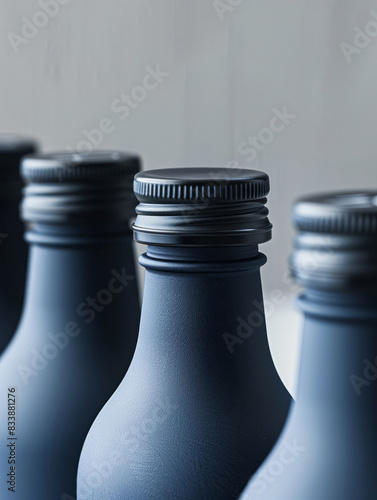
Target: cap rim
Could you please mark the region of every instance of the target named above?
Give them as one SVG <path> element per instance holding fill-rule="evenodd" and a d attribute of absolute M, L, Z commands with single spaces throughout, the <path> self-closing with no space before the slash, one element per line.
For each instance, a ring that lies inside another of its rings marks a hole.
<path fill-rule="evenodd" d="M 293 210 L 293 220 L 296 227 L 302 232 L 348 234 L 360 235 L 363 234 L 377 234 L 377 191 L 344 191 L 319 195 L 315 195 L 300 199 L 296 203 Z"/>
<path fill-rule="evenodd" d="M 256 170 L 240 169 L 235 169 L 235 173 L 230 169 L 218 167 L 214 168 L 206 167 L 183 167 L 179 168 L 163 169 L 141 172 L 135 176 L 134 185 L 134 193 L 139 201 L 145 203 L 192 203 L 198 201 L 207 200 L 213 203 L 226 203 L 256 200 L 266 197 L 270 189 L 268 174 Z"/>
<path fill-rule="evenodd" d="M 290 265 L 294 277 L 301 283 L 309 287 L 322 288 L 348 288 L 352 287 L 363 288 L 367 287 L 377 279 L 377 261 L 375 256 L 377 251 L 377 191 L 367 190 L 363 191 L 347 191 L 308 196 L 297 201 L 293 209 L 293 220 L 298 232 L 295 241 L 295 250 L 291 256 Z"/>
<path fill-rule="evenodd" d="M 21 170 L 21 174 L 24 180 L 30 183 L 39 183 L 76 182 L 82 180 L 86 182 L 99 182 L 105 180 L 114 180 L 126 177 L 132 178 L 140 169 L 140 158 L 136 155 L 119 151 L 98 150 L 86 153 L 76 152 L 71 153 L 63 152 L 52 153 L 41 155 L 35 154 L 26 156 L 22 161 Z"/>
<path fill-rule="evenodd" d="M 38 143 L 33 139 L 14 134 L 0 134 L 0 177 L 1 181 L 7 182 L 16 180 L 20 180 L 20 162 L 23 157 L 28 154 L 35 153 L 38 149 Z"/>

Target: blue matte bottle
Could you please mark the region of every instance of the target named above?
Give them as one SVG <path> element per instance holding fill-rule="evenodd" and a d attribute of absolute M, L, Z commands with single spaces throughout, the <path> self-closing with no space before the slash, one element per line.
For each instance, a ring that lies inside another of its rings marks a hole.
<path fill-rule="evenodd" d="M 139 201 L 134 229 L 135 240 L 149 246 L 139 262 L 146 268 L 145 285 L 139 339 L 132 364 L 123 382 L 98 416 L 88 435 L 81 455 L 78 476 L 78 500 L 109 500 L 172 500 L 237 499 L 251 474 L 255 471 L 273 446 L 283 426 L 291 400 L 273 365 L 266 334 L 260 271 L 267 258 L 258 251 L 258 245 L 271 239 L 271 226 L 265 204 L 270 185 L 267 175 L 257 171 L 201 168 L 187 168 L 144 172 L 136 176 L 134 190 Z"/>
<path fill-rule="evenodd" d="M 298 301 L 305 318 L 297 399 L 283 433 L 271 454 L 255 475 L 242 496 L 242 500 L 356 500 L 368 500 L 376 497 L 377 485 L 376 465 L 377 457 L 377 197 L 376 192 L 335 193 L 304 198 L 295 205 L 294 220 L 299 231 L 291 262 L 293 274 L 306 289 Z"/>
<path fill-rule="evenodd" d="M 23 185 L 19 172 L 21 158 L 27 154 L 37 151 L 37 145 L 35 141 L 12 134 L 0 134 L 0 272 L 0 355 L 9 342 L 16 329 L 22 309 L 24 294 L 28 249 L 23 237 L 24 229 L 19 216 L 19 207 Z"/>
<path fill-rule="evenodd" d="M 135 200 L 132 190 L 133 177 L 140 165 L 137 157 L 115 152 L 94 152 L 90 153 L 62 153 L 28 157 L 23 160 L 22 172 L 27 184 L 22 205 L 22 215 L 27 224 L 26 238 L 30 245 L 26 298 L 21 321 L 14 337 L 0 361 L 0 499 L 37 500 L 46 499 L 72 500 L 76 495 L 76 473 L 80 451 L 89 428 L 98 412 L 120 383 L 132 358 L 138 333 L 139 305 L 129 221 L 134 212 Z"/>

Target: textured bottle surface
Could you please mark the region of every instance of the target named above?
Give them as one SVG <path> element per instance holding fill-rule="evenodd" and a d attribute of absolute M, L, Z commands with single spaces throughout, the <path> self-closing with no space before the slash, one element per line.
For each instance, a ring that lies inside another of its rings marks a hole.
<path fill-rule="evenodd" d="M 300 230 L 292 259 L 293 272 L 306 289 L 299 302 L 305 317 L 297 399 L 282 435 L 271 454 L 255 475 L 242 496 L 242 500 L 260 499 L 273 500 L 331 500 L 338 498 L 345 500 L 365 500 L 375 497 L 377 482 L 375 471 L 377 456 L 377 431 L 375 422 L 377 414 L 377 318 L 376 267 L 377 193 L 347 193 L 303 200 L 295 208 L 295 221 Z"/>
<path fill-rule="evenodd" d="M 265 238 L 269 226 L 263 202 L 255 203 L 252 210 L 240 210 L 240 200 L 214 207 L 216 201 L 210 197 L 199 207 L 184 197 L 184 190 L 152 189 L 136 186 L 136 191 L 144 203 L 139 208 L 135 228 L 137 241 L 154 241 L 139 262 L 147 268 L 138 345 L 130 368 L 122 383 L 95 421 L 87 437 L 80 459 L 78 479 L 78 499 L 192 499 L 237 499 L 249 478 L 269 452 L 281 431 L 290 403 L 290 397 L 281 382 L 273 365 L 267 341 L 259 267 L 265 263 L 265 257 L 259 253 L 255 239 Z M 225 228 L 219 223 L 227 206 L 245 227 L 242 236 L 234 228 L 223 239 L 226 245 L 208 246 L 211 239 L 222 241 L 216 232 Z M 209 173 L 205 170 L 189 169 L 173 172 L 178 184 L 185 175 L 197 185 L 198 176 L 202 185 L 197 191 L 201 193 Z M 210 193 L 228 196 L 237 179 Z M 142 182 L 150 176 L 170 176 L 173 171 L 144 173 L 137 182 Z M 259 217 L 261 232 L 258 236 L 249 218 Z M 244 238 L 248 229 L 250 240 L 236 246 L 231 244 L 238 238 Z M 165 239 L 166 246 L 155 245 L 156 240 Z M 145 222 L 153 230 L 151 235 L 146 230 Z M 186 186 L 186 193 L 190 193 L 190 186 Z M 243 201 L 253 206 L 252 200 Z"/>
<path fill-rule="evenodd" d="M 0 355 L 5 348 L 15 331 L 21 314 L 24 295 L 27 259 L 27 247 L 23 237 L 23 225 L 19 216 L 19 206 L 21 199 L 21 193 L 23 185 L 19 173 L 21 158 L 26 154 L 34 152 L 37 148 L 36 142 L 17 136 L 0 134 L 0 256 Z"/>
<path fill-rule="evenodd" d="M 127 159 L 108 157 L 106 152 L 99 167 L 97 156 L 76 155 L 69 164 L 70 154 L 31 158 L 25 161 L 24 170 L 30 179 L 23 205 L 24 218 L 32 221 L 27 237 L 31 247 L 29 260 L 25 306 L 20 324 L 12 341 L 0 360 L 0 439 L 2 444 L 0 451 L 1 498 L 18 498 L 23 500 L 58 499 L 76 498 L 76 476 L 79 454 L 87 432 L 97 413 L 119 384 L 130 363 L 136 343 L 139 317 L 138 295 L 132 246 L 132 235 L 127 226 L 131 208 L 126 200 L 115 222 L 110 216 L 114 206 L 109 207 L 102 195 L 114 190 L 113 199 L 122 196 L 111 183 L 105 183 L 107 174 L 122 162 L 119 183 L 127 176 L 132 178 L 134 171 L 127 173 Z M 67 176 L 65 181 L 54 184 L 48 166 Z M 92 169 L 101 168 L 101 184 L 94 179 L 99 173 L 91 174 Z M 72 196 L 76 196 L 72 212 Z M 43 203 L 38 201 L 43 192 Z"/>

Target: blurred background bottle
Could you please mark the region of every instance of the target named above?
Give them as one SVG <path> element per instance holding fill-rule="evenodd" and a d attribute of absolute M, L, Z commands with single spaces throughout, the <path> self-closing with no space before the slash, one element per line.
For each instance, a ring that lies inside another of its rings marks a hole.
<path fill-rule="evenodd" d="M 207 499 L 232 500 L 238 497 L 250 476 L 268 454 L 282 429 L 291 400 L 274 367 L 267 341 L 260 271 L 267 258 L 258 252 L 258 245 L 271 239 L 271 226 L 265 205 L 269 187 L 269 177 L 261 172 L 240 169 L 180 168 L 144 172 L 135 177 L 134 189 L 139 202 L 134 228 L 135 240 L 148 245 L 147 253 L 139 259 L 146 272 L 139 340 L 129 372 L 116 392 L 98 416 L 87 437 L 80 460 L 77 491 L 79 500 L 167 499 L 196 500 Z M 107 469 L 97 466 L 106 463 Z"/>
<path fill-rule="evenodd" d="M 375 467 L 377 458 L 377 192 L 348 192 L 308 197 L 299 201 L 294 207 L 294 222 L 299 231 L 291 261 L 293 275 L 306 289 L 298 301 L 305 318 L 297 398 L 283 433 L 270 456 L 256 474 L 243 495 L 242 500 L 262 499 L 271 500 L 331 500 L 338 498 L 345 500 L 365 500 L 375 497 L 377 482 Z"/>
<path fill-rule="evenodd" d="M 19 207 L 23 185 L 19 172 L 21 158 L 27 154 L 34 153 L 37 149 L 37 143 L 33 140 L 11 134 L 0 134 L 0 272 L 0 355 L 4 349 L 14 333 L 20 317 L 23 302 L 28 250 L 27 245 L 24 240 L 24 228 L 19 216 Z"/>
<path fill-rule="evenodd" d="M 139 304 L 129 220 L 134 215 L 135 199 L 132 189 L 133 176 L 141 166 L 137 157 L 115 152 L 34 155 L 23 160 L 22 173 L 27 182 L 21 213 L 28 226 L 26 236 L 30 249 L 25 305 L 18 330 L 0 362 L 0 394 L 2 399 L 0 414 L 0 475 L 3 479 L 1 490 L 5 489 L 5 477 L 13 478 L 15 491 L 9 497 L 30 500 L 75 498 L 76 474 L 80 450 L 90 426 L 98 412 L 119 384 L 131 361 L 137 338 L 139 315 Z M 12 488 L 12 479 L 7 486 Z"/>

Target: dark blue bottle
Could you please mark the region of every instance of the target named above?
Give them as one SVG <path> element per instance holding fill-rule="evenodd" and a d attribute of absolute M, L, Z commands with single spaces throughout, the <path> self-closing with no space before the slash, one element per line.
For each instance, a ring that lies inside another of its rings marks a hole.
<path fill-rule="evenodd" d="M 56 154 L 27 157 L 23 162 L 22 173 L 27 182 L 22 207 L 22 216 L 29 226 L 26 235 L 30 250 L 25 304 L 19 328 L 0 361 L 0 497 L 24 500 L 58 499 L 69 500 L 75 497 L 77 464 L 84 439 L 96 415 L 123 378 L 133 355 L 138 331 L 139 308 L 129 220 L 134 214 L 135 200 L 132 190 L 133 176 L 139 169 L 139 158 L 120 153 L 95 152 L 91 153 Z"/>
<path fill-rule="evenodd" d="M 377 191 L 368 193 L 339 193 L 305 198 L 297 203 L 294 210 L 294 220 L 299 230 L 292 259 L 293 274 L 306 289 L 298 302 L 305 318 L 297 400 L 283 433 L 271 454 L 256 474 L 242 496 L 242 500 L 260 499 L 273 500 L 368 500 L 376 497 L 377 485 L 376 465 L 377 461 L 377 201 Z"/>
<path fill-rule="evenodd" d="M 27 154 L 35 152 L 38 145 L 32 140 L 10 134 L 0 134 L 0 271 L 0 355 L 15 332 L 20 316 L 23 302 L 27 260 L 27 247 L 23 237 L 24 228 L 19 216 L 19 207 L 23 185 L 19 174 L 21 158 Z"/>
<path fill-rule="evenodd" d="M 147 269 L 138 345 L 129 372 L 116 392 L 98 416 L 87 437 L 80 460 L 78 479 L 78 499 L 109 500 L 166 500 L 237 499 L 250 476 L 258 467 L 273 446 L 283 426 L 291 400 L 273 365 L 266 334 L 260 274 L 260 268 L 267 260 L 258 250 L 258 245 L 271 239 L 271 226 L 265 204 L 269 186 L 268 176 L 260 171 L 192 168 L 151 171 L 136 175 L 134 189 L 139 202 L 134 230 L 136 241 L 149 245 L 147 252 L 139 261 Z"/>

